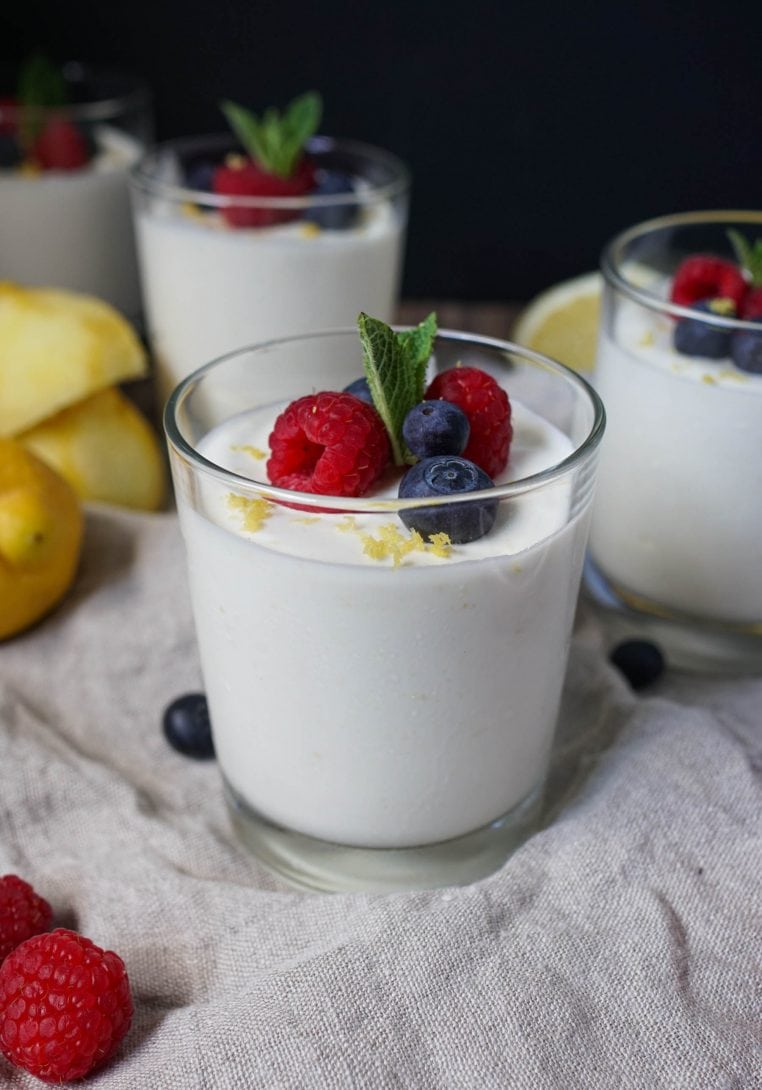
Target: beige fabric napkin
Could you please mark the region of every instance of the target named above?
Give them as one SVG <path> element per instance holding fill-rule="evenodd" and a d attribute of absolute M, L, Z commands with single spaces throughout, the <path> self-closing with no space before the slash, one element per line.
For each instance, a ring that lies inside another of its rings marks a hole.
<path fill-rule="evenodd" d="M 281 1088 L 616 1090 L 756 1090 L 762 1080 L 762 680 L 667 679 L 638 699 L 606 663 L 595 619 L 583 615 L 574 645 L 549 794 L 550 822 L 492 877 L 468 888 L 392 896 L 328 896 L 291 893 L 239 848 L 229 829 L 215 764 L 195 764 L 169 750 L 160 731 L 161 710 L 172 698 L 201 684 L 175 517 L 91 510 L 81 576 L 66 603 L 39 628 L 0 646 L 0 873 L 19 872 L 53 903 L 59 924 L 74 927 L 125 958 L 136 999 L 136 1020 L 116 1061 L 88 1084 L 120 1090 L 246 1090 Z M 37 1080 L 2 1065 L 3 1086 L 39 1087 Z"/>

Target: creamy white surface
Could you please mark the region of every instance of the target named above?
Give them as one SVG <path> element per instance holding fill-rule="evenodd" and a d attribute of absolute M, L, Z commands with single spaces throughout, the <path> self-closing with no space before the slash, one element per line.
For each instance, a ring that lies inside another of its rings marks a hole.
<path fill-rule="evenodd" d="M 89 165 L 78 171 L 45 171 L 29 178 L 13 170 L 0 170 L 0 278 L 37 286 L 52 286 L 89 293 L 105 299 L 133 319 L 140 314 L 140 292 L 126 173 L 141 154 L 141 145 L 128 135 L 110 126 L 100 126 L 92 132 L 99 150 Z"/>
<path fill-rule="evenodd" d="M 606 408 L 608 425 L 600 463 L 590 542 L 591 554 L 605 575 L 623 590 L 680 612 L 718 621 L 749 625 L 762 621 L 762 377 L 745 373 L 726 361 L 703 360 L 678 354 L 671 346 L 672 321 L 625 300 L 620 305 L 613 337 L 602 330 L 594 382 Z"/>
<path fill-rule="evenodd" d="M 501 514 L 499 527 L 479 542 L 456 547 L 450 560 L 412 553 L 399 568 L 365 558 L 357 536 L 336 530 L 340 516 L 323 516 L 323 526 L 304 522 L 300 512 L 281 512 L 254 535 L 242 533 L 240 520 L 206 482 L 201 503 L 210 518 L 189 509 L 181 492 L 179 508 L 187 547 L 192 598 L 219 763 L 234 789 L 257 811 L 273 821 L 314 836 L 353 845 L 399 847 L 442 841 L 474 830 L 512 809 L 542 782 L 554 729 L 586 533 L 586 514 L 569 523 L 570 485 L 563 481 Z M 571 451 L 571 443 L 557 431 L 517 405 L 513 476 L 548 466 Z M 246 430 L 240 418 L 209 435 L 203 451 L 229 464 L 231 446 L 258 440 L 258 429 Z M 365 518 L 395 522 L 393 513 Z"/>
<path fill-rule="evenodd" d="M 361 309 L 391 322 L 398 294 L 404 229 L 390 203 L 383 202 L 365 207 L 360 224 L 348 230 L 305 231 L 303 223 L 264 228 L 230 228 L 215 222 L 205 222 L 165 205 L 138 212 L 136 219 L 144 298 L 150 335 L 157 361 L 160 395 L 165 399 L 177 383 L 189 373 L 223 353 L 269 339 L 354 324 Z"/>

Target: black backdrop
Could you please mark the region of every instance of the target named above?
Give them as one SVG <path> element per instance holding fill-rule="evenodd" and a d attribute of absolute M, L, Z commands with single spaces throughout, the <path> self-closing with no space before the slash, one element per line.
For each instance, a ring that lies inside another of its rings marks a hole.
<path fill-rule="evenodd" d="M 222 129 L 216 102 L 226 96 L 256 108 L 283 103 L 308 87 L 322 90 L 326 105 L 323 131 L 377 143 L 396 152 L 412 166 L 414 185 L 404 290 L 408 297 L 523 299 L 550 283 L 595 266 L 602 244 L 616 231 L 651 215 L 703 207 L 760 207 L 762 194 L 762 4 L 644 0 L 640 3 L 517 3 L 337 0 L 185 0 L 70 0 L 54 4 L 3 4 L 2 60 L 13 61 L 42 46 L 54 57 L 117 63 L 143 73 L 155 90 L 158 137 Z"/>

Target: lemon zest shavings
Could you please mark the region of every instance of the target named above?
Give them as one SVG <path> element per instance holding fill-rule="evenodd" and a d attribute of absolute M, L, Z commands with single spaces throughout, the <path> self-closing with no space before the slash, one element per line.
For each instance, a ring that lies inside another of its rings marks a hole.
<path fill-rule="evenodd" d="M 227 499 L 229 510 L 242 514 L 242 529 L 253 534 L 262 529 L 265 522 L 273 513 L 275 504 L 261 498 L 251 498 L 229 493 Z"/>
<path fill-rule="evenodd" d="M 300 225 L 299 234 L 300 232 L 301 237 L 309 239 L 318 237 L 321 233 L 321 229 L 318 223 L 307 221 Z"/>
<path fill-rule="evenodd" d="M 234 452 L 240 452 L 249 454 L 253 458 L 260 461 L 267 458 L 267 452 L 251 444 L 241 444 L 231 446 L 231 450 Z"/>
<path fill-rule="evenodd" d="M 377 535 L 366 533 L 359 534 L 364 554 L 377 561 L 391 559 L 394 568 L 399 567 L 411 552 L 429 552 L 440 557 L 450 556 L 451 543 L 448 535 L 444 533 L 429 535 L 429 542 L 425 541 L 421 534 L 416 530 L 409 531 L 407 535 L 403 534 L 395 524 L 391 523 L 379 527 Z"/>

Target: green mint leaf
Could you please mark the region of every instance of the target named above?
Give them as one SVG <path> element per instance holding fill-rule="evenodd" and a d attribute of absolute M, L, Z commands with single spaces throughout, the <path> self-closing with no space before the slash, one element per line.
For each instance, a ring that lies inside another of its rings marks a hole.
<path fill-rule="evenodd" d="M 65 105 L 67 101 L 66 85 L 60 68 L 52 63 L 43 54 L 35 54 L 27 60 L 21 68 L 16 90 L 16 96 L 18 103 L 22 108 L 19 130 L 19 136 L 22 146 L 28 150 L 39 134 L 43 125 L 43 119 L 39 111 L 43 108 L 53 108 Z"/>
<path fill-rule="evenodd" d="M 17 89 L 17 98 L 20 105 L 27 108 L 56 107 L 65 105 L 67 101 L 66 86 L 61 70 L 41 54 L 36 54 L 26 61 L 20 72 Z"/>
<path fill-rule="evenodd" d="M 262 170 L 282 178 L 288 178 L 293 174 L 308 139 L 317 131 L 322 115 L 322 98 L 315 92 L 308 92 L 292 101 L 282 115 L 274 106 L 265 110 L 260 121 L 254 113 L 235 103 L 227 100 L 220 103 L 220 107 L 234 133 L 248 154 Z"/>
<path fill-rule="evenodd" d="M 738 263 L 748 275 L 754 288 L 762 285 L 762 238 L 758 238 L 753 245 L 738 231 L 734 229 L 728 229 L 727 234 L 732 244 Z"/>
<path fill-rule="evenodd" d="M 406 449 L 402 435 L 402 425 L 409 410 L 423 399 L 426 365 L 431 354 L 436 333 L 436 316 L 432 313 L 416 329 L 397 333 L 383 322 L 361 312 L 358 320 L 365 372 L 375 407 L 383 421 L 388 433 L 395 465 L 403 465 L 414 460 Z"/>

